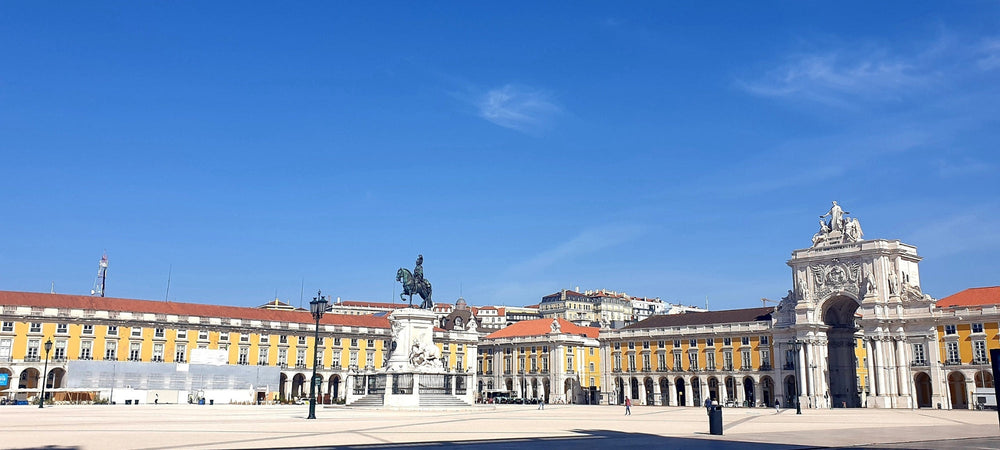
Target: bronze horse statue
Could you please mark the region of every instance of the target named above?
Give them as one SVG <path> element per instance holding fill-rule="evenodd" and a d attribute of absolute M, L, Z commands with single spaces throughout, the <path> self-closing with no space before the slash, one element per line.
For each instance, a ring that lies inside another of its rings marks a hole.
<path fill-rule="evenodd" d="M 401 301 L 406 302 L 405 296 L 409 296 L 409 303 L 412 307 L 413 294 L 418 294 L 423 300 L 420 306 L 423 309 L 430 309 L 434 306 L 430 296 L 432 291 L 430 282 L 425 279 L 423 282 L 418 284 L 409 270 L 405 268 L 400 268 L 397 272 L 396 281 L 402 283 L 403 287 L 403 291 L 400 295 Z"/>

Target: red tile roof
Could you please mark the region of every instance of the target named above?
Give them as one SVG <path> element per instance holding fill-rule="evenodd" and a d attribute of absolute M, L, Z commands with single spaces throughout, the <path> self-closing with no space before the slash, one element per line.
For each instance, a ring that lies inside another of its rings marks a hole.
<path fill-rule="evenodd" d="M 380 308 L 391 309 L 408 308 L 410 304 L 404 303 L 373 302 L 367 301 L 344 300 L 337 304 L 335 303 L 330 306 L 336 306 L 338 305 L 352 307 L 359 307 Z"/>
<path fill-rule="evenodd" d="M 111 311 L 223 318 L 233 318 L 251 320 L 288 322 L 309 324 L 316 323 L 309 311 L 272 310 L 255 308 L 188 303 L 168 302 L 59 294 L 0 291 L 0 305 Z M 389 328 L 388 318 L 369 315 L 344 315 L 327 313 L 320 319 L 322 324 L 377 328 Z"/>
<path fill-rule="evenodd" d="M 487 339 L 515 337 L 542 336 L 552 333 L 552 321 L 558 320 L 562 334 L 584 335 L 593 338 L 597 338 L 599 333 L 599 329 L 595 327 L 586 327 L 577 325 L 563 319 L 534 319 L 515 323 L 507 327 L 486 336 Z"/>
<path fill-rule="evenodd" d="M 754 308 L 697 312 L 687 312 L 679 314 L 656 315 L 625 327 L 623 329 L 662 328 L 667 327 L 735 323 L 761 321 L 770 322 L 774 307 L 759 307 Z"/>
<path fill-rule="evenodd" d="M 954 307 L 995 305 L 1000 304 L 1000 286 L 988 287 L 970 288 L 941 299 L 936 302 L 936 306 L 940 308 Z"/>

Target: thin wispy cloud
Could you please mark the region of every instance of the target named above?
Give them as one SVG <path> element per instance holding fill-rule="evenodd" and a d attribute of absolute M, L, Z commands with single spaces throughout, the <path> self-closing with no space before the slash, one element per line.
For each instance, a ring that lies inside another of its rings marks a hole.
<path fill-rule="evenodd" d="M 964 211 L 956 212 L 949 216 L 941 217 L 926 221 L 924 225 L 910 233 L 907 238 L 909 242 L 920 242 L 924 256 L 940 257 L 961 254 L 972 250 L 983 251 L 1000 248 L 1000 232 L 995 225 L 998 219 L 995 204 L 971 207 Z"/>
<path fill-rule="evenodd" d="M 937 165 L 938 175 L 942 178 L 953 178 L 992 173 L 995 171 L 994 166 L 986 162 L 966 157 L 961 159 L 953 160 L 941 159 L 937 161 Z"/>
<path fill-rule="evenodd" d="M 479 116 L 499 126 L 527 133 L 536 133 L 548 128 L 555 116 L 561 112 L 561 108 L 555 104 L 548 93 L 542 90 L 528 87 L 507 84 L 507 85 L 489 90 L 478 99 L 477 104 Z"/>
<path fill-rule="evenodd" d="M 510 272 L 518 274 L 535 273 L 552 266 L 562 261 L 592 253 L 630 241 L 638 237 L 644 233 L 645 227 L 638 225 L 626 224 L 624 225 L 612 225 L 584 230 L 570 240 L 550 249 L 541 252 L 528 260 L 510 268 Z"/>
<path fill-rule="evenodd" d="M 857 55 L 840 52 L 832 52 L 823 54 L 804 54 L 795 56 L 753 81 L 738 81 L 738 85 L 752 94 L 767 97 L 783 97 L 803 99 L 836 106 L 845 106 L 852 101 L 863 99 L 883 100 L 898 97 L 904 90 L 924 86 L 931 82 L 933 76 L 921 71 L 914 62 L 887 56 L 881 52 Z"/>
<path fill-rule="evenodd" d="M 993 38 L 983 41 L 979 48 L 979 58 L 977 59 L 977 63 L 980 68 L 984 70 L 991 70 L 1000 68 L 1000 38 Z"/>

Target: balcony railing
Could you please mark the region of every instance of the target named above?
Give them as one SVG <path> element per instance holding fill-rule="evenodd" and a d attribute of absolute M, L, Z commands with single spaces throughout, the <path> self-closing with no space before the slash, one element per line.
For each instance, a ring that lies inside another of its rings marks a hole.
<path fill-rule="evenodd" d="M 989 361 L 985 358 L 975 358 L 972 360 L 972 364 L 989 364 Z"/>
<path fill-rule="evenodd" d="M 916 360 L 918 361 L 913 361 L 911 362 L 911 366 L 916 367 L 929 367 L 929 362 L 925 360 Z"/>
<path fill-rule="evenodd" d="M 772 368 L 770 364 L 762 364 L 759 368 L 758 370 L 763 371 L 771 371 L 772 369 Z"/>
<path fill-rule="evenodd" d="M 959 360 L 955 360 L 949 359 L 944 362 L 944 365 L 961 365 L 963 361 Z"/>
<path fill-rule="evenodd" d="M 794 370 L 794 364 L 792 363 L 786 363 L 783 367 L 784 370 Z"/>
<path fill-rule="evenodd" d="M 40 361 L 40 357 L 36 356 L 25 356 L 24 361 L 25 362 L 38 362 Z"/>

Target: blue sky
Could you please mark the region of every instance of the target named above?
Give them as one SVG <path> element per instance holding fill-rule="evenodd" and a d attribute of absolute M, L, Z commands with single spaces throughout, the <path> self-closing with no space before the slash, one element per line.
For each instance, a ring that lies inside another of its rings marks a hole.
<path fill-rule="evenodd" d="M 993 2 L 891 2 L 666 4 L 403 2 L 367 6 L 319 3 L 93 2 L 6 4 L 0 22 L 0 289 L 89 293 L 102 251 L 109 254 L 108 296 L 163 300 L 170 272 L 169 301 L 257 306 L 277 296 L 294 304 L 317 291 L 346 299 L 389 301 L 401 291 L 393 275 L 422 252 L 436 301 L 525 305 L 561 288 L 610 289 L 672 301 L 720 309 L 759 306 L 759 297 L 779 298 L 791 285 L 790 252 L 808 246 L 819 216 L 836 199 L 862 223 L 866 238 L 899 239 L 919 247 L 923 290 L 939 298 L 969 287 L 1000 285 L 1000 176 L 1000 4 Z"/>

